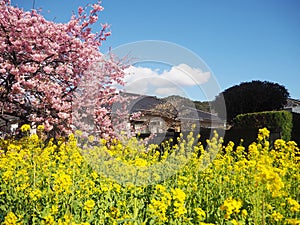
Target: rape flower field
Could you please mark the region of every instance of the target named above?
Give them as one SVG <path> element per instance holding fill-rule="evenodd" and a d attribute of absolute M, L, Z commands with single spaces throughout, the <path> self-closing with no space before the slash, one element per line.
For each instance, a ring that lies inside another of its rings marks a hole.
<path fill-rule="evenodd" d="M 155 146 L 146 146 L 139 143 L 134 137 L 125 144 L 115 141 L 109 145 L 102 140 L 102 144 L 89 150 L 91 157 L 84 157 L 89 145 L 79 147 L 76 136 L 70 135 L 68 140 L 61 139 L 56 143 L 43 141 L 42 127 L 38 127 L 38 134 L 29 135 L 30 126 L 22 126 L 22 131 L 28 134 L 20 140 L 0 139 L 0 225 L 31 224 L 83 225 L 94 224 L 212 224 L 228 225 L 249 224 L 279 224 L 300 224 L 299 214 L 300 208 L 299 200 L 300 178 L 300 153 L 296 143 L 292 141 L 286 142 L 280 139 L 270 144 L 268 140 L 269 132 L 266 128 L 259 130 L 257 141 L 246 147 L 238 146 L 231 142 L 225 147 L 217 134 L 209 141 L 206 150 L 201 143 L 194 143 L 191 136 L 188 141 L 180 140 L 178 145 L 172 146 L 166 142 L 164 152 L 157 152 Z M 115 165 L 127 165 L 126 168 L 113 168 L 115 177 L 104 176 L 99 168 L 89 162 L 100 154 L 115 159 L 123 164 L 110 164 L 111 160 L 104 160 L 100 167 L 109 167 Z M 112 179 L 122 174 L 132 177 L 130 168 L 137 168 L 144 173 L 141 177 L 150 177 L 154 182 L 145 185 Z M 161 179 L 162 174 L 150 174 L 146 168 L 166 161 L 166 168 L 174 168 L 172 163 L 183 165 L 179 170 L 165 179 Z M 191 153 L 188 159 L 183 157 L 187 150 Z M 176 156 L 176 160 L 167 160 Z M 93 141 L 91 136 L 88 141 Z"/>

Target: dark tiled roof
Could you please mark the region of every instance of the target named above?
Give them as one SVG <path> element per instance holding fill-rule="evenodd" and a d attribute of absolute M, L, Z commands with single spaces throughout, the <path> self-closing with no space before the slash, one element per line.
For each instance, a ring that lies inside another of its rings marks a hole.
<path fill-rule="evenodd" d="M 189 119 L 194 120 L 196 119 L 202 121 L 211 121 L 220 123 L 224 123 L 224 121 L 219 118 L 219 117 L 215 115 L 204 111 L 189 107 L 186 107 L 186 113 L 184 113 L 181 115 L 179 116 L 183 119 Z"/>
<path fill-rule="evenodd" d="M 287 100 L 287 104 L 286 102 L 285 108 L 296 107 L 296 106 L 300 106 L 300 100 L 288 98 Z"/>
<path fill-rule="evenodd" d="M 0 127 L 6 126 L 6 124 L 7 122 L 12 123 L 17 123 L 19 119 L 20 118 L 4 114 L 0 114 Z"/>
<path fill-rule="evenodd" d="M 165 103 L 166 102 L 155 97 L 149 96 L 144 96 L 137 98 L 138 99 L 133 100 L 132 104 L 132 108 L 131 108 L 133 112 L 148 110 L 154 109 L 157 105 Z"/>
<path fill-rule="evenodd" d="M 119 102 L 114 103 L 113 110 L 114 112 L 117 108 L 118 109 L 122 108 L 122 105 L 125 104 L 127 109 L 130 112 L 128 113 L 133 113 L 143 111 L 148 111 L 155 108 L 157 105 L 165 103 L 165 101 L 157 98 L 158 97 L 153 96 L 149 96 L 136 94 L 132 93 L 121 92 L 120 94 L 121 98 L 125 99 L 125 101 L 123 103 L 122 100 L 118 103 Z"/>

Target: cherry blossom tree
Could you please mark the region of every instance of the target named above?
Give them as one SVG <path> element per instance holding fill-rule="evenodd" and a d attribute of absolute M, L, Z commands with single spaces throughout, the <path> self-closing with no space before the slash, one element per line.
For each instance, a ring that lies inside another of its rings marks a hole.
<path fill-rule="evenodd" d="M 26 11 L 11 5 L 9 1 L 0 0 L 0 100 L 1 116 L 8 115 L 18 117 L 21 123 L 28 123 L 43 124 L 47 132 L 52 136 L 69 134 L 72 130 L 70 125 L 74 123 L 74 116 L 79 121 L 86 112 L 78 110 L 75 114 L 73 108 L 87 110 L 92 107 L 93 114 L 92 118 L 95 122 L 95 128 L 102 134 L 111 132 L 111 122 L 108 115 L 108 106 L 113 103 L 115 94 L 114 83 L 123 84 L 122 80 L 124 76 L 122 60 L 116 60 L 114 56 L 106 57 L 100 51 L 101 44 L 110 34 L 108 24 L 101 24 L 99 33 L 92 33 L 91 25 L 97 23 L 99 14 L 103 9 L 100 2 L 84 7 L 79 7 L 77 13 L 73 15 L 68 23 L 57 23 L 46 20 L 37 10 Z M 92 91 L 83 91 L 83 84 L 87 84 L 88 88 L 92 88 Z M 92 102 L 86 101 L 93 98 Z"/>

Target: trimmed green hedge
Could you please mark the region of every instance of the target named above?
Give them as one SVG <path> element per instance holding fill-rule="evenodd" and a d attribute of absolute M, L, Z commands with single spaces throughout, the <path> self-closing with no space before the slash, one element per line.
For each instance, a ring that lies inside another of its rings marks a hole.
<path fill-rule="evenodd" d="M 292 118 L 292 113 L 285 111 L 281 110 L 283 111 L 271 111 L 261 112 L 242 114 L 238 115 L 234 120 L 234 126 L 238 128 L 261 128 L 265 127 L 267 128 L 272 132 L 280 132 L 281 134 L 281 138 L 286 140 L 290 140 L 293 125 Z"/>

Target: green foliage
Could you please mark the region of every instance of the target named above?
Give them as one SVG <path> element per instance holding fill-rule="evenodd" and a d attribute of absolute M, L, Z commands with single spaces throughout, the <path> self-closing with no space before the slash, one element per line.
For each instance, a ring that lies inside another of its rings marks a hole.
<path fill-rule="evenodd" d="M 281 110 L 286 104 L 289 93 L 285 87 L 276 83 L 265 81 L 253 81 L 249 82 L 244 82 L 238 85 L 236 85 L 227 89 L 218 95 L 212 105 L 218 112 L 222 112 L 219 115 L 220 117 L 228 120 L 229 122 L 233 120 L 237 115 L 247 113 L 268 111 L 277 110 Z M 225 107 L 219 103 L 224 101 L 225 99 L 226 110 L 218 109 L 218 107 Z"/>
<path fill-rule="evenodd" d="M 238 128 L 255 128 L 266 127 L 270 130 L 273 131 L 277 131 L 281 132 L 281 135 L 283 139 L 288 140 L 291 138 L 292 126 L 293 126 L 292 117 L 292 113 L 285 111 L 281 110 L 283 111 L 271 111 L 252 113 L 241 114 L 237 116 L 234 120 L 234 126 Z"/>
<path fill-rule="evenodd" d="M 206 112 L 210 112 L 211 110 L 210 103 L 207 101 L 202 101 L 204 102 L 198 101 L 194 101 L 195 107 L 196 109 Z"/>
<path fill-rule="evenodd" d="M 177 95 L 172 95 L 162 99 L 165 100 L 168 102 L 172 103 L 172 105 L 176 107 L 178 109 L 183 106 L 187 106 L 192 107 L 205 112 L 211 112 L 211 106 L 209 101 L 194 101 L 188 98 Z"/>

